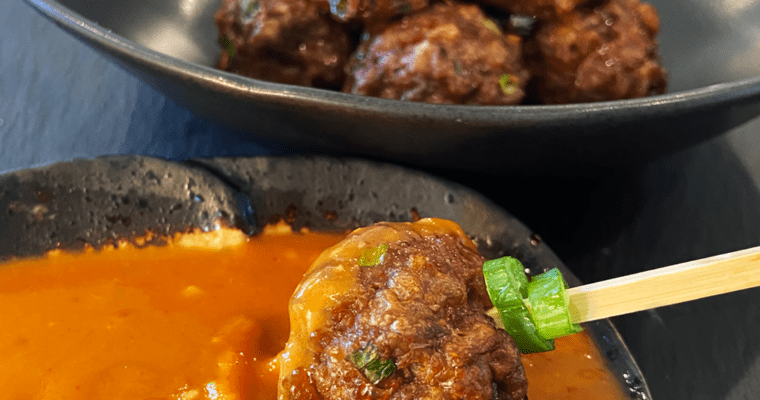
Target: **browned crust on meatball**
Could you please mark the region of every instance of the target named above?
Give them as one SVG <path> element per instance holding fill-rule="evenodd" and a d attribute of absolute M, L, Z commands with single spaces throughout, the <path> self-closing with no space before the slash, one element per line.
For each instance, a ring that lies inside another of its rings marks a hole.
<path fill-rule="evenodd" d="M 522 62 L 521 37 L 505 33 L 474 4 L 437 4 L 422 12 L 405 17 L 364 41 L 352 56 L 347 69 L 349 77 L 343 91 L 351 93 L 394 99 L 434 103 L 500 105 L 519 104 L 524 96 L 524 88 L 530 75 Z"/>
<path fill-rule="evenodd" d="M 313 0 L 223 0 L 223 5 L 214 18 L 219 30 L 220 40 L 229 49 L 222 51 L 219 68 L 254 78 L 282 83 L 328 88 L 341 88 L 345 77 L 343 68 L 353 48 L 347 28 L 332 20 L 327 10 L 321 10 Z"/>
<path fill-rule="evenodd" d="M 329 324 L 304 344 L 316 352 L 316 364 L 296 369 L 289 377 L 287 398 L 294 400 L 319 399 L 426 399 L 521 400 L 526 398 L 527 383 L 519 352 L 513 340 L 483 313 L 491 306 L 482 276 L 481 267 L 484 259 L 457 234 L 428 235 L 409 232 L 407 239 L 390 244 L 381 265 L 360 268 L 357 287 L 337 307 L 327 310 Z M 370 343 L 375 345 L 382 359 L 392 359 L 397 368 L 395 373 L 378 384 L 370 383 L 347 359 L 348 355 Z"/>
<path fill-rule="evenodd" d="M 637 98 L 665 92 L 667 74 L 662 66 L 657 49 L 656 35 L 658 31 L 659 21 L 654 6 L 635 0 L 610 0 L 594 7 L 583 7 L 552 20 L 540 22 L 535 37 L 526 43 L 526 58 L 535 78 L 535 84 L 538 102 L 546 104 L 576 103 Z"/>

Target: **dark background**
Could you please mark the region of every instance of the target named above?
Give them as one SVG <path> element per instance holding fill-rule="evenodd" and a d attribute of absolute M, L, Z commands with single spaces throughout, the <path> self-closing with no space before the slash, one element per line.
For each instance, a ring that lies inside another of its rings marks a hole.
<path fill-rule="evenodd" d="M 592 177 L 562 178 L 522 178 L 437 171 L 430 172 L 462 183 L 484 193 L 535 230 L 580 277 L 587 282 L 760 245 L 760 118 L 756 120 L 706 143 L 643 166 L 633 166 Z M 145 154 L 176 160 L 201 157 L 296 153 L 306 150 L 282 143 L 256 141 L 251 133 L 235 131 L 201 120 L 75 40 L 36 13 L 21 0 L 0 1 L 0 173 L 65 160 L 111 154 Z M 656 399 L 760 399 L 760 288 L 645 312 L 614 319 L 640 364 Z"/>

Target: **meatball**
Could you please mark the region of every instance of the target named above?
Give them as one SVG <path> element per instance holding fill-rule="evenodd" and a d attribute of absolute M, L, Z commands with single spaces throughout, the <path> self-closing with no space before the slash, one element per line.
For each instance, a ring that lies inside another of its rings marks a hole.
<path fill-rule="evenodd" d="M 310 0 L 223 0 L 223 5 L 214 17 L 224 49 L 218 66 L 223 69 L 258 79 L 282 83 L 338 89 L 342 86 L 345 76 L 343 68 L 354 46 L 346 28 L 333 20 L 326 10 L 320 10 L 316 3 Z"/>
<path fill-rule="evenodd" d="M 609 0 L 595 7 L 583 7 L 552 20 L 539 23 L 535 36 L 526 43 L 526 57 L 535 79 L 534 83 L 538 102 L 549 104 L 576 103 L 635 98 L 664 93 L 666 86 L 666 72 L 661 64 L 657 48 L 656 36 L 660 23 L 653 6 L 635 0 Z"/>
<path fill-rule="evenodd" d="M 484 259 L 458 225 L 446 220 L 424 219 L 414 223 L 382 223 L 355 231 L 343 241 L 322 254 L 308 271 L 290 301 L 291 336 L 280 357 L 279 400 L 322 399 L 329 400 L 378 399 L 498 399 L 521 400 L 526 398 L 527 383 L 519 352 L 512 338 L 483 313 L 491 307 L 481 270 Z M 366 249 L 375 249 L 374 257 L 363 260 Z"/>
<path fill-rule="evenodd" d="M 368 35 L 351 58 L 347 68 L 348 76 L 344 91 L 351 93 L 387 98 L 433 103 L 503 105 L 520 103 L 524 96 L 524 88 L 530 76 L 522 61 L 520 36 L 505 33 L 475 5 L 463 4 L 437 4 L 419 13 L 407 16 L 385 28 L 375 35 Z"/>

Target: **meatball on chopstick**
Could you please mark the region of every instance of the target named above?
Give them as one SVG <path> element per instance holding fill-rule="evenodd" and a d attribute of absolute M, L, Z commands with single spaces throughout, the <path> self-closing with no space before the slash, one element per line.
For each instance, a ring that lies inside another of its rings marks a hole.
<path fill-rule="evenodd" d="M 545 104 L 577 103 L 635 98 L 664 93 L 667 74 L 661 63 L 657 48 L 656 36 L 659 28 L 659 20 L 655 10 L 651 5 L 634 0 L 609 0 L 596 6 L 582 7 L 551 20 L 537 22 L 536 33 L 526 42 L 526 54 L 527 62 L 534 76 L 534 83 L 538 102 Z"/>
<path fill-rule="evenodd" d="M 353 43 L 347 27 L 333 20 L 327 10 L 321 10 L 313 0 L 223 0 L 223 7 L 216 13 L 215 20 L 220 33 L 220 42 L 225 49 L 222 53 L 219 68 L 250 77 L 274 82 L 335 89 L 339 89 L 344 81 L 344 66 L 353 48 Z"/>
<path fill-rule="evenodd" d="M 396 99 L 434 103 L 500 105 L 518 104 L 522 101 L 529 74 L 522 62 L 520 36 L 504 33 L 498 25 L 484 14 L 478 6 L 470 4 L 437 4 L 428 9 L 406 17 L 367 37 L 350 59 L 347 70 L 349 77 L 343 90 L 350 93 Z"/>
<path fill-rule="evenodd" d="M 309 269 L 290 301 L 291 334 L 285 349 L 280 355 L 279 399 L 284 400 L 320 399 L 426 399 L 521 400 L 526 398 L 527 384 L 519 350 L 513 339 L 484 313 L 491 305 L 481 270 L 484 259 L 478 252 L 474 244 L 454 222 L 437 219 L 424 219 L 414 223 L 381 223 L 354 231 L 346 239 L 324 252 Z"/>

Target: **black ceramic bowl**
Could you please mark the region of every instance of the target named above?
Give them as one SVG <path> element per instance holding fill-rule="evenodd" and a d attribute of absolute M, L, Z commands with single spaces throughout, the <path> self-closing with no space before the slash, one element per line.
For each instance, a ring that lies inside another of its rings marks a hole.
<path fill-rule="evenodd" d="M 711 138 L 760 114 L 760 38 L 757 22 L 760 18 L 760 2 L 748 1 L 718 2 L 711 0 L 648 0 L 658 8 L 661 18 L 660 44 L 663 61 L 670 74 L 669 94 L 644 99 L 556 106 L 444 106 L 379 99 L 255 80 L 213 69 L 220 52 L 213 17 L 220 0 L 26 0 L 56 24 L 195 113 L 216 123 L 244 129 L 259 138 L 274 138 L 330 152 L 368 156 L 417 165 L 477 171 L 547 174 L 625 165 L 648 160 Z"/>
<path fill-rule="evenodd" d="M 477 243 L 485 256 L 494 257 L 509 254 L 519 258 L 534 272 L 559 266 L 572 286 L 579 283 L 546 245 L 536 240 L 524 225 L 483 197 L 463 187 L 398 167 L 358 161 L 327 159 L 247 158 L 241 159 L 212 159 L 181 164 L 143 157 L 111 157 L 100 159 L 60 163 L 37 169 L 17 171 L 0 177 L 0 261 L 18 257 L 40 255 L 46 251 L 58 248 L 75 251 L 87 245 L 99 247 L 141 236 L 148 232 L 171 234 L 197 228 L 211 230 L 224 223 L 254 233 L 269 222 L 284 217 L 296 227 L 305 226 L 322 231 L 343 231 L 383 220 L 411 221 L 416 213 L 421 217 L 435 216 L 455 220 Z M 614 327 L 606 320 L 585 324 L 613 371 L 632 398 L 642 400 L 651 398 L 640 371 Z M 391 188 L 384 184 L 389 178 L 396 184 Z"/>

